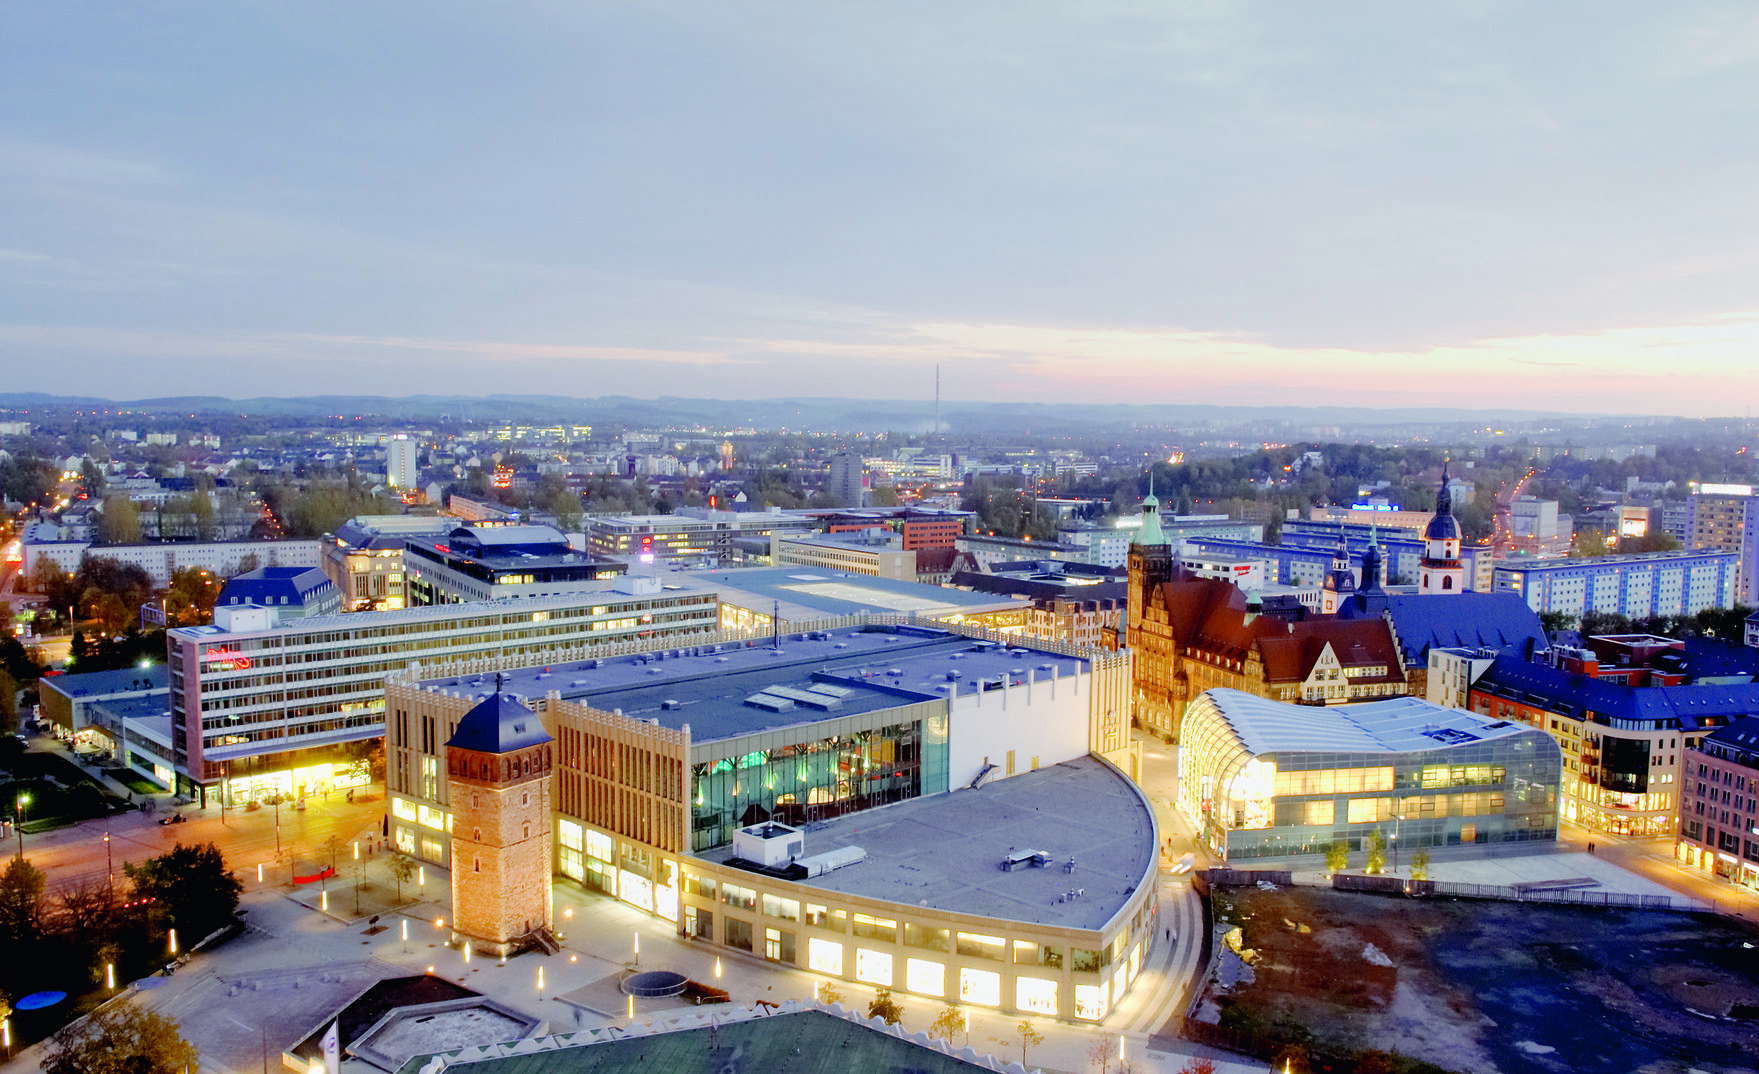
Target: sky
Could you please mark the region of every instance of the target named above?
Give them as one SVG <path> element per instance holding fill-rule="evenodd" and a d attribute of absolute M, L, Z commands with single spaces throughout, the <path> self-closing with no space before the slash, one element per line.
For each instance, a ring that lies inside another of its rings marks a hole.
<path fill-rule="evenodd" d="M 1748 414 L 1759 391 L 1759 4 L 1681 2 L 1212 3 L 1199 0 L 843 2 L 254 2 L 98 4 L 9 4 L 0 38 L 0 390 L 100 396 L 527 393 L 584 396 L 931 398 L 938 364 L 946 400 L 1497 407 L 1700 416 Z"/>

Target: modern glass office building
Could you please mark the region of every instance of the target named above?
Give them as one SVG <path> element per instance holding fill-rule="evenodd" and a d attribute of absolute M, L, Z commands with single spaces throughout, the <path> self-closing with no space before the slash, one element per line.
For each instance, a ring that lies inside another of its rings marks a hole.
<path fill-rule="evenodd" d="M 1562 754 L 1555 740 L 1536 728 L 1435 706 L 1413 697 L 1327 707 L 1288 704 L 1225 688 L 1204 692 L 1188 706 L 1181 730 L 1180 807 L 1211 851 L 1228 859 L 1322 853 L 1339 839 L 1357 850 L 1374 830 L 1399 848 L 1556 840 Z"/>

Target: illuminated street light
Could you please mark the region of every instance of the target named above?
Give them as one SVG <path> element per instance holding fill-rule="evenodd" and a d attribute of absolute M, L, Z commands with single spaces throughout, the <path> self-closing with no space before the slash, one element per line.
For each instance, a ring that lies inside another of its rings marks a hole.
<path fill-rule="evenodd" d="M 175 956 L 178 951 L 177 937 L 175 927 L 168 930 L 168 936 L 169 950 L 171 955 Z"/>
<path fill-rule="evenodd" d="M 18 858 L 23 859 L 22 820 L 22 808 L 31 801 L 30 794 L 19 793 L 15 797 L 15 829 L 18 841 Z"/>

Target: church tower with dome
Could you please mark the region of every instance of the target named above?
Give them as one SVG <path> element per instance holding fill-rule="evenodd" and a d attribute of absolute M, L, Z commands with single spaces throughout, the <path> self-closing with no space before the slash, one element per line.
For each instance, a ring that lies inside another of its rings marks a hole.
<path fill-rule="evenodd" d="M 1452 514 L 1447 465 L 1444 461 L 1436 511 L 1424 530 L 1424 553 L 1420 565 L 1418 594 L 1456 594 L 1465 591 L 1466 571 L 1461 559 L 1462 529 Z"/>
<path fill-rule="evenodd" d="M 495 692 L 466 713 L 446 743 L 449 791 L 454 810 L 451 872 L 454 938 L 487 953 L 506 957 L 528 943 L 551 946 L 552 801 L 553 741 L 536 713 L 511 694 L 503 693 L 498 678 Z"/>

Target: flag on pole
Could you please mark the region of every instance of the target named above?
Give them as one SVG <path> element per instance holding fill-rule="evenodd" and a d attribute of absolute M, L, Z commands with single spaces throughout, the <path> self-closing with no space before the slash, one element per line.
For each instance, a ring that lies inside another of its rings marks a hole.
<path fill-rule="evenodd" d="M 322 1049 L 326 1074 L 340 1074 L 339 1057 L 339 1038 L 338 1033 L 339 1021 L 333 1021 L 331 1025 L 326 1031 L 322 1039 Z"/>

